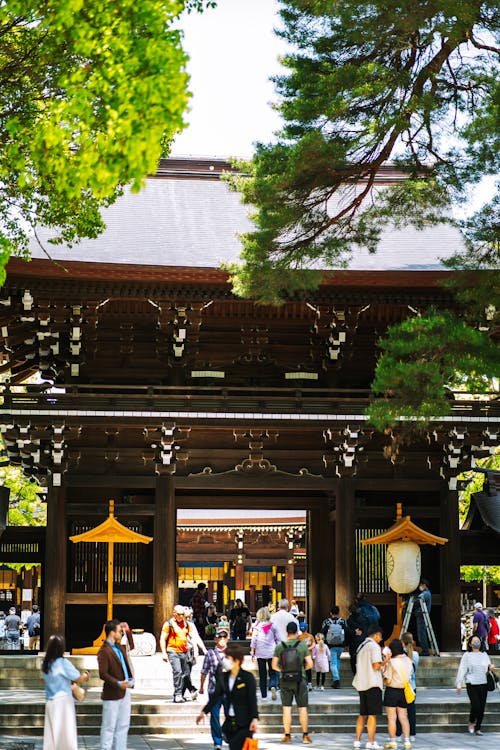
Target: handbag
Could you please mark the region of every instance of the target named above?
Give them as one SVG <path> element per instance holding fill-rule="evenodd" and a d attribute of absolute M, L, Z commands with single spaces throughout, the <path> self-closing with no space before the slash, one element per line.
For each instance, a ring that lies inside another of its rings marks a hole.
<path fill-rule="evenodd" d="M 486 673 L 486 677 L 487 689 L 488 692 L 492 692 L 496 690 L 498 681 L 498 677 L 490 670 L 488 669 Z"/>
<path fill-rule="evenodd" d="M 74 681 L 71 685 L 71 691 L 74 699 L 79 702 L 83 701 L 86 695 L 86 690 Z"/>
<path fill-rule="evenodd" d="M 403 682 L 403 687 L 405 699 L 408 704 L 413 703 L 415 700 L 416 695 L 410 683 L 406 679 L 402 670 L 395 660 L 399 672 Z"/>
<path fill-rule="evenodd" d="M 258 740 L 255 738 L 251 737 L 247 737 L 244 742 L 242 749 L 243 750 L 258 750 Z"/>

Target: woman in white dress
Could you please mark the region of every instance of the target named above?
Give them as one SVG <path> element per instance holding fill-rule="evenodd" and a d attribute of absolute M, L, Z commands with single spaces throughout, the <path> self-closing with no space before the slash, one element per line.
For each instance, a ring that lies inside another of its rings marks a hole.
<path fill-rule="evenodd" d="M 89 680 L 88 672 L 80 673 L 68 659 L 64 658 L 65 642 L 63 635 L 52 635 L 48 641 L 45 656 L 42 663 L 42 675 L 45 682 L 46 702 L 43 745 L 43 750 L 77 750 L 77 737 L 76 714 L 74 700 L 71 690 L 72 682 L 83 683 Z"/>

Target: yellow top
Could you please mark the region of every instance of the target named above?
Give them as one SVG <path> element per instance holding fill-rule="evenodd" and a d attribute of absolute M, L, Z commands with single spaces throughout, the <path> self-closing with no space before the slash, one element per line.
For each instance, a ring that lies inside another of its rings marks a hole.
<path fill-rule="evenodd" d="M 142 543 L 147 544 L 151 542 L 153 538 L 135 532 L 121 524 L 114 516 L 114 500 L 110 500 L 109 505 L 109 517 L 102 523 L 98 526 L 84 533 L 70 537 L 70 540 L 75 543 L 84 542 L 89 542 Z"/>

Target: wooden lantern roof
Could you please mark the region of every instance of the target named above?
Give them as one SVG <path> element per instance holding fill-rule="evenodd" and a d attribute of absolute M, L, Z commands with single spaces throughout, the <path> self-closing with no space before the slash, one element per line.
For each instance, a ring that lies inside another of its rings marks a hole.
<path fill-rule="evenodd" d="M 386 531 L 362 542 L 364 545 L 375 544 L 388 544 L 399 541 L 414 542 L 420 545 L 428 544 L 435 545 L 439 544 L 444 545 L 449 539 L 429 533 L 422 529 L 411 521 L 410 515 L 402 517 L 401 504 L 398 502 L 397 518 L 396 523 Z"/>
<path fill-rule="evenodd" d="M 84 533 L 70 537 L 70 540 L 75 543 L 84 542 L 127 543 L 142 543 L 147 544 L 151 542 L 153 538 L 135 532 L 122 524 L 114 517 L 114 500 L 110 500 L 109 505 L 109 516 L 105 521 L 96 527 Z"/>

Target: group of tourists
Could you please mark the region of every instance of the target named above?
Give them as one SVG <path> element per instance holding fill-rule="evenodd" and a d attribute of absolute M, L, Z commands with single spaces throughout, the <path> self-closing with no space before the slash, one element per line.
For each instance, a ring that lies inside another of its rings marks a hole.
<path fill-rule="evenodd" d="M 411 633 L 407 632 L 383 647 L 379 610 L 360 593 L 349 609 L 348 618 L 342 617 L 338 606 L 333 604 L 318 633 L 311 634 L 303 617 L 301 623 L 286 599 L 282 599 L 273 613 L 267 606 L 258 610 L 250 634 L 250 658 L 258 664 L 260 702 L 281 699 L 284 734 L 281 743 L 291 743 L 292 705 L 297 704 L 303 744 L 310 744 L 308 706 L 314 669 L 317 689 L 324 690 L 326 676 L 330 671 L 334 690 L 341 686 L 340 656 L 348 648 L 354 677 L 352 684 L 359 693 L 359 715 L 356 723 L 354 748 L 360 748 L 365 728 L 367 733 L 366 750 L 381 748 L 376 739 L 377 718 L 385 708 L 389 736 L 383 747 L 397 749 L 397 738 L 402 736 L 403 748 L 411 748 L 416 734 L 416 674 L 419 663 L 419 653 Z M 164 622 L 160 637 L 161 654 L 172 670 L 174 703 L 197 700 L 198 696 L 207 696 L 207 702 L 196 718 L 197 724 L 210 715 L 210 728 L 215 750 L 227 742 L 231 750 L 241 750 L 246 739 L 252 737 L 258 726 L 257 682 L 251 672 L 243 668 L 244 652 L 238 638 L 231 642 L 238 616 L 208 621 L 213 627 L 213 643 L 208 649 L 196 625 L 203 619 L 205 639 L 209 607 L 185 607 L 179 604 L 174 607 L 171 617 Z M 131 710 L 131 690 L 134 686 L 133 664 L 128 652 L 134 647 L 132 632 L 126 623 L 111 619 L 104 626 L 105 640 L 97 656 L 99 675 L 103 682 L 100 750 L 126 750 Z M 80 672 L 64 657 L 65 645 L 63 636 L 54 635 L 49 638 L 42 666 L 47 698 L 43 750 L 77 750 L 76 716 L 72 691 L 89 680 L 88 672 Z M 481 633 L 480 604 L 476 609 L 474 631 L 457 673 L 456 687 L 459 694 L 464 682 L 470 702 L 468 731 L 480 736 L 487 695 L 487 675 L 493 668 Z M 204 655 L 199 688 L 192 684 L 191 671 L 201 651 Z M 243 603 L 235 602 L 233 609 L 242 609 Z"/>
<path fill-rule="evenodd" d="M 0 649 L 15 650 L 19 650 L 24 647 L 25 643 L 24 635 L 27 633 L 28 639 L 26 646 L 31 650 L 40 650 L 40 614 L 38 606 L 34 603 L 31 610 L 23 610 L 20 617 L 15 606 L 10 607 L 7 615 L 4 611 L 0 611 Z"/>
<path fill-rule="evenodd" d="M 481 650 L 486 651 L 492 654 L 500 653 L 500 618 L 496 616 L 493 608 L 488 608 L 484 609 L 481 602 L 474 603 L 474 614 L 469 618 L 464 615 L 461 620 L 461 636 L 462 650 L 466 651 L 469 645 L 470 639 L 475 636 L 479 637 L 481 641 Z"/>

